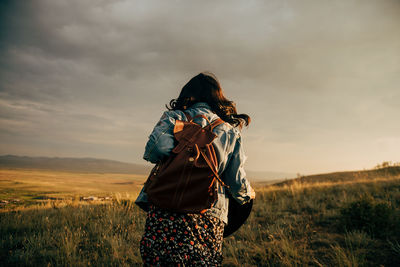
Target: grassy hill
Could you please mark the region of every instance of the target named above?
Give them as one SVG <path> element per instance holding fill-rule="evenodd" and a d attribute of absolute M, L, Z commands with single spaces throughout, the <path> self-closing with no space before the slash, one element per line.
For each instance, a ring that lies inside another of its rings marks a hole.
<path fill-rule="evenodd" d="M 152 167 L 151 164 L 137 164 L 118 161 L 106 159 L 92 158 L 52 157 L 34 157 L 10 155 L 0 155 L 0 169 L 22 169 L 56 171 L 87 173 L 114 173 L 125 174 L 148 175 Z M 249 179 L 255 182 L 261 182 L 266 181 L 269 183 L 278 179 L 293 177 L 296 175 L 292 173 L 267 171 L 255 171 L 247 170 L 246 172 Z"/>
<path fill-rule="evenodd" d="M 379 178 L 392 177 L 396 177 L 400 176 L 400 166 L 390 166 L 388 167 L 369 170 L 355 171 L 337 172 L 321 174 L 311 175 L 298 177 L 298 178 L 276 183 L 274 184 L 277 186 L 292 185 L 290 184 L 301 183 L 311 184 L 314 183 L 340 183 L 347 182 L 360 181 L 360 179 L 369 180 Z"/>
<path fill-rule="evenodd" d="M 308 176 L 272 185 L 255 187 L 257 195 L 252 214 L 244 226 L 232 236 L 223 240 L 224 266 L 400 266 L 400 177 L 398 168 L 389 167 L 376 170 L 334 173 Z M 86 266 L 90 265 L 103 266 L 140 266 L 139 242 L 143 229 L 146 214 L 133 204 L 134 195 L 123 197 L 119 196 L 107 203 L 92 205 L 72 200 L 52 201 L 25 209 L 20 207 L 0 213 L 0 266 Z"/>

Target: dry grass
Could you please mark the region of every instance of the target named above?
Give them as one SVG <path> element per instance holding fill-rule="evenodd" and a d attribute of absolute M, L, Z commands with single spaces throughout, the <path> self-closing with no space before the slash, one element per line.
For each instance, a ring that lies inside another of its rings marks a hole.
<path fill-rule="evenodd" d="M 1 169 L 0 172 L 0 188 L 4 189 L 8 187 L 32 190 L 33 191 L 47 191 L 49 192 L 56 191 L 64 193 L 86 193 L 95 192 L 99 193 L 108 192 L 130 192 L 138 187 L 145 177 L 141 175 L 127 174 L 103 173 L 77 173 L 57 171 L 37 170 L 23 170 Z"/>
<path fill-rule="evenodd" d="M 145 177 L 141 175 L 127 174 L 103 173 L 84 173 L 41 170 L 7 169 L 0 169 L 0 200 L 9 201 L 8 205 L 2 205 L 0 211 L 8 210 L 20 207 L 24 207 L 34 205 L 47 199 L 52 199 L 69 200 L 74 201 L 83 196 L 111 196 L 117 194 L 136 194 L 142 185 Z"/>
<path fill-rule="evenodd" d="M 273 185 L 256 188 L 257 196 L 252 214 L 244 226 L 232 236 L 224 240 L 224 266 L 400 266 L 400 208 L 400 180 L 398 176 L 389 176 L 364 177 L 360 174 L 358 179 L 323 182 L 321 180 L 308 182 L 304 180 L 279 186 Z M 138 192 L 132 191 L 127 193 L 115 194 L 111 202 L 94 205 L 76 200 L 48 201 L 39 205 L 31 205 L 29 210 L 25 209 L 0 213 L 0 265 L 7 266 L 37 265 L 42 266 L 86 266 L 90 265 L 103 266 L 133 266 L 141 264 L 138 245 L 143 230 L 145 214 L 132 203 Z M 389 238 L 376 238 L 365 232 L 357 230 L 345 231 L 339 230 L 340 210 L 347 205 L 366 196 L 378 203 L 385 203 L 393 209 L 397 225 Z"/>

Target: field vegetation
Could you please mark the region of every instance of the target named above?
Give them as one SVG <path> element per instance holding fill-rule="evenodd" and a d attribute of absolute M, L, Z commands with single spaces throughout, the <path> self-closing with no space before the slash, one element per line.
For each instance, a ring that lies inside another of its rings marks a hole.
<path fill-rule="evenodd" d="M 244 226 L 232 236 L 224 240 L 224 266 L 400 266 L 400 166 L 385 166 L 371 171 L 349 172 L 327 174 L 316 176 L 306 176 L 272 185 L 259 186 L 256 188 L 257 196 L 252 214 Z M 28 207 L 21 204 L 3 205 L 0 215 L 0 266 L 140 266 L 141 262 L 138 244 L 143 230 L 145 214 L 133 204 L 140 184 L 140 177 L 129 177 L 125 176 L 121 181 L 132 182 L 130 191 L 112 191 L 112 201 L 81 201 L 78 196 L 61 199 L 47 199 L 40 202 L 27 201 Z M 15 197 L 22 198 L 17 190 L 27 190 L 41 195 L 62 194 L 58 186 L 50 187 L 48 192 L 42 187 L 26 187 L 16 184 Z M 24 179 L 4 179 L 8 175 L 1 170 L 2 179 L 10 180 L 2 183 L 2 200 L 7 197 L 8 186 L 14 182 L 27 183 Z M 111 178 L 102 177 L 104 182 L 108 181 L 108 185 L 96 193 L 105 194 L 107 187 L 120 186 L 113 183 Z M 34 179 L 25 173 L 27 179 L 35 185 Z M 74 181 L 84 183 L 82 176 Z M 94 184 L 89 191 L 83 192 L 93 194 Z"/>
<path fill-rule="evenodd" d="M 144 175 L 125 174 L 113 173 L 86 173 L 48 170 L 28 169 L 0 169 L 0 210 L 11 210 L 19 207 L 24 209 L 28 206 L 36 205 L 39 203 L 45 203 L 49 200 L 79 200 L 84 197 L 94 197 L 111 198 L 116 194 L 136 194 L 141 187 L 145 178 Z"/>

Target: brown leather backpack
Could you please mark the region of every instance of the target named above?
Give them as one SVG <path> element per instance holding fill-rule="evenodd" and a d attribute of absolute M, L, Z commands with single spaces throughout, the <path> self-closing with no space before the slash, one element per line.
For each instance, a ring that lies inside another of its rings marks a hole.
<path fill-rule="evenodd" d="M 204 115 L 198 115 L 194 118 L 201 116 L 207 120 L 209 124 L 203 128 L 198 124 L 194 122 L 190 115 L 185 113 L 188 121 L 176 120 L 174 130 L 174 134 L 177 144 L 168 158 L 154 167 L 145 184 L 144 189 L 148 196 L 149 201 L 159 207 L 177 212 L 188 213 L 201 213 L 210 208 L 217 199 L 217 190 L 218 182 L 223 186 L 227 187 L 219 177 L 217 171 L 217 160 L 212 141 L 216 138 L 216 134 L 212 133 L 213 128 L 225 122 L 219 118 L 211 123 Z"/>

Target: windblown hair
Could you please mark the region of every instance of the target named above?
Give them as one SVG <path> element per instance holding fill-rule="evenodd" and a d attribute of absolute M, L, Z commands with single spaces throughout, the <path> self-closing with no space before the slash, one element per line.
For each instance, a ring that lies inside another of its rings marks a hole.
<path fill-rule="evenodd" d="M 191 79 L 182 89 L 178 98 L 170 100 L 169 107 L 167 104 L 166 106 L 168 110 L 185 110 L 195 103 L 204 102 L 208 104 L 213 112 L 217 114 L 221 119 L 235 127 L 238 126 L 242 128 L 245 124 L 247 127 L 252 119 L 246 114 L 237 114 L 236 106 L 234 102 L 229 100 L 224 96 L 222 88 L 219 82 L 214 74 L 207 72 L 202 72 Z"/>

